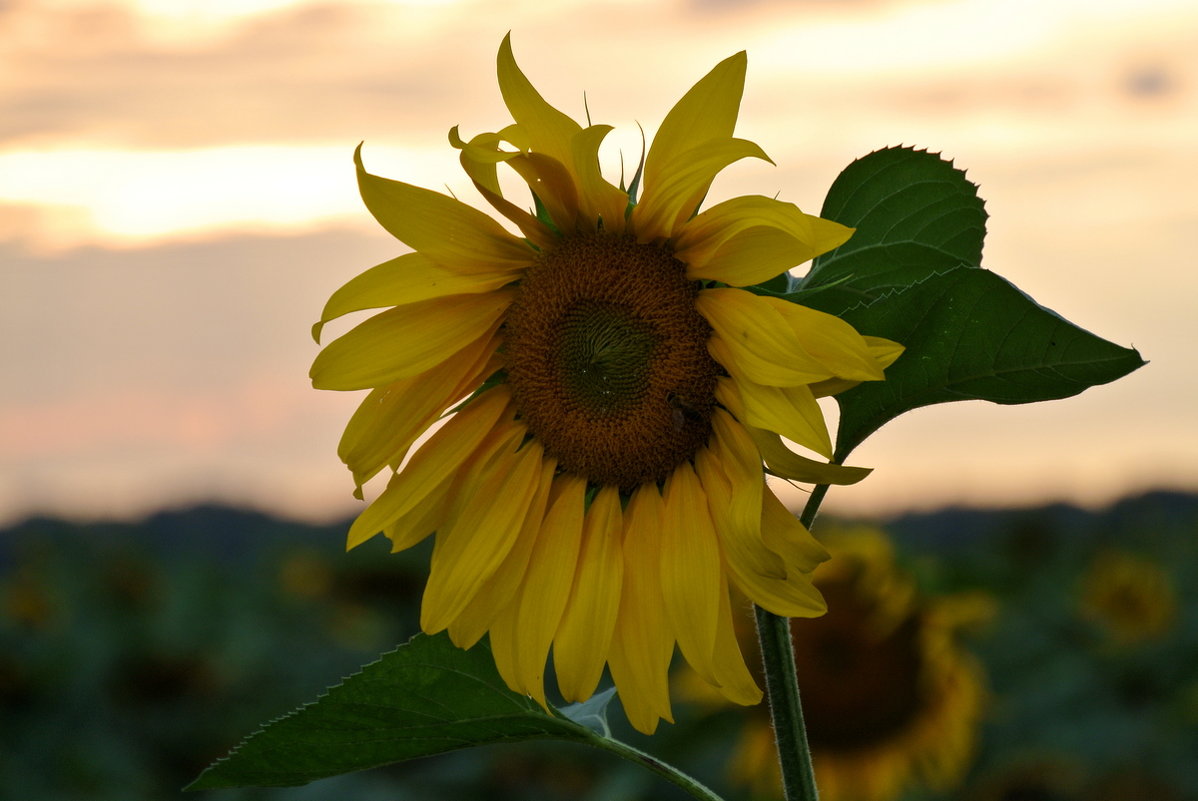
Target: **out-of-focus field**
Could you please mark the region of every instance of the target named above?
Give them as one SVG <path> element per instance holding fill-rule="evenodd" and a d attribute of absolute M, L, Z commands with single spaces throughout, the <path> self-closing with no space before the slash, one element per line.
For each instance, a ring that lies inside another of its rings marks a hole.
<path fill-rule="evenodd" d="M 314 698 L 320 690 L 415 633 L 427 549 L 391 556 L 382 540 L 343 554 L 344 524 L 313 527 L 220 507 L 158 514 L 138 523 L 77 524 L 34 518 L 0 534 L 0 796 L 44 801 L 172 798 L 207 765 L 264 722 Z M 914 786 L 901 798 L 995 801 L 1185 800 L 1198 795 L 1198 535 L 1198 496 L 1158 493 L 1124 501 L 1098 513 L 1063 506 L 992 512 L 953 510 L 887 521 L 900 568 L 928 599 L 966 595 L 993 599 L 993 615 L 960 631 L 960 644 L 983 664 L 989 694 L 976 725 L 979 746 L 961 783 L 937 793 Z M 531 743 L 482 748 L 283 790 L 233 790 L 207 794 L 214 799 L 568 799 L 575 801 L 685 797 L 642 770 L 577 746 Z M 725 770 L 752 710 L 709 707 L 680 698 L 674 718 L 651 739 L 635 735 L 613 707 L 614 733 L 693 772 L 731 800 L 751 797 Z"/>

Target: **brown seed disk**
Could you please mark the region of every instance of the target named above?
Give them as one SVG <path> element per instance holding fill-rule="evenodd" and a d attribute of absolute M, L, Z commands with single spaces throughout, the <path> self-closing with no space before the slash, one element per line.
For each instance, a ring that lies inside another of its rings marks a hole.
<path fill-rule="evenodd" d="M 921 619 L 912 613 L 891 631 L 881 636 L 873 629 L 878 613 L 875 602 L 863 598 L 853 584 L 861 579 L 856 576 L 819 585 L 828 605 L 828 613 L 819 619 L 791 621 L 797 639 L 804 646 L 795 649 L 797 676 L 805 691 L 803 704 L 812 748 L 847 751 L 871 748 L 905 730 L 915 721 L 929 702 L 924 683 L 925 666 L 920 645 Z"/>
<path fill-rule="evenodd" d="M 505 350 L 508 381 L 521 416 L 562 470 L 587 478 L 590 482 L 628 489 L 645 482 L 661 480 L 706 443 L 710 435 L 715 383 L 719 368 L 705 349 L 712 329 L 694 307 L 699 285 L 685 277 L 685 265 L 659 246 L 637 244 L 631 237 L 598 234 L 565 238 L 526 273 L 505 320 Z"/>

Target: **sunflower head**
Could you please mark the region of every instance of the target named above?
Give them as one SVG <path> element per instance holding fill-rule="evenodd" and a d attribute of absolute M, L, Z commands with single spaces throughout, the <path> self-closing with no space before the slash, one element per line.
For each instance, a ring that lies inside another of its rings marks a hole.
<path fill-rule="evenodd" d="M 833 446 L 816 398 L 866 380 L 879 380 L 903 348 L 890 341 L 861 335 L 839 318 L 746 290 L 843 243 L 852 231 L 768 196 L 738 197 L 701 209 L 716 173 L 744 157 L 768 159 L 758 145 L 733 136 L 745 75 L 744 52 L 722 61 L 667 113 L 633 181 L 641 197 L 604 177 L 598 152 L 610 126 L 580 124 L 548 103 L 521 72 L 505 38 L 497 62 L 500 91 L 514 122 L 465 139 L 456 127 L 449 136 L 474 187 L 511 228 L 453 198 L 367 173 L 359 152 L 355 157 L 362 198 L 378 222 L 413 251 L 370 269 L 333 294 L 313 332 L 344 313 L 384 309 L 323 348 L 310 371 L 317 388 L 370 391 L 346 428 L 339 450 L 358 487 L 383 472 L 388 484 L 351 526 L 350 548 L 382 531 L 398 551 L 436 533 L 421 622 L 428 633 L 444 630 L 464 648 L 488 634 L 497 666 L 510 687 L 545 701 L 542 676 L 551 647 L 561 693 L 569 701 L 586 699 L 608 667 L 633 725 L 647 733 L 671 714 L 666 675 L 676 645 L 704 680 L 738 703 L 755 703 L 762 696 L 735 643 L 730 587 L 778 615 L 814 616 L 825 610 L 809 574 L 827 555 L 764 484 L 764 469 L 789 480 L 853 484 L 869 471 L 829 464 Z M 528 186 L 531 204 L 505 198 L 499 168 L 512 169 Z M 821 458 L 803 455 L 784 445 L 783 437 Z"/>
<path fill-rule="evenodd" d="M 1176 622 L 1178 601 L 1172 577 L 1162 565 L 1146 557 L 1127 552 L 1107 551 L 1095 557 L 1081 583 L 1080 611 L 1083 617 L 1095 622 L 1104 630 L 1113 644 L 1127 646 L 1158 639 L 1167 633 Z"/>
<path fill-rule="evenodd" d="M 994 612 L 991 600 L 974 594 L 923 598 L 910 575 L 898 568 L 887 537 L 873 528 L 840 529 L 823 538 L 833 557 L 814 579 L 828 604 L 828 613 L 820 618 L 792 621 L 796 665 L 806 724 L 821 797 L 836 801 L 890 801 L 916 784 L 943 791 L 956 785 L 970 764 L 985 696 L 980 665 L 955 642 L 961 627 L 986 621 Z M 733 764 L 734 776 L 755 787 L 762 796 L 776 794 L 779 780 L 770 729 L 765 715 L 756 715 L 746 729 Z"/>

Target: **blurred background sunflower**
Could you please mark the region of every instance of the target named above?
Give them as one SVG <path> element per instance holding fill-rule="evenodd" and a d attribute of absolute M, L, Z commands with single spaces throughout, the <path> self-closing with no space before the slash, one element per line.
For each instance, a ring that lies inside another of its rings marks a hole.
<path fill-rule="evenodd" d="M 817 572 L 816 583 L 828 602 L 828 613 L 820 618 L 791 621 L 796 663 L 809 739 L 821 797 L 830 801 L 893 801 L 911 787 L 942 791 L 956 789 L 973 760 L 984 707 L 985 679 L 981 665 L 958 641 L 962 630 L 986 622 L 995 612 L 993 600 L 979 593 L 923 597 L 911 576 L 897 565 L 889 538 L 877 528 L 838 528 L 822 537 L 833 558 Z M 734 779 L 751 787 L 754 798 L 780 797 L 779 774 L 767 710 L 758 707 L 748 718 L 731 766 Z M 751 645 L 753 631 L 746 628 L 743 639 Z"/>

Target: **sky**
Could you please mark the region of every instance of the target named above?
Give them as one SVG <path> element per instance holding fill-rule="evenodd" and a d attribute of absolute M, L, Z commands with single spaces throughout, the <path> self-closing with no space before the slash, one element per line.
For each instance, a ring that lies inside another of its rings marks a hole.
<path fill-rule="evenodd" d="M 1128 377 L 1068 400 L 1010 408 L 975 402 L 926 407 L 891 423 L 858 448 L 850 462 L 876 468 L 861 486 L 831 491 L 826 508 L 847 515 L 875 515 L 954 504 L 1018 504 L 1060 500 L 1092 505 L 1151 488 L 1198 489 L 1198 388 L 1191 347 L 1198 339 L 1198 272 L 1193 269 L 1198 212 L 1198 4 L 1176 0 L 703 0 L 328 2 L 303 0 L 5 0 L 0 12 L 0 524 L 40 511 L 85 518 L 124 517 L 207 499 L 239 503 L 302 518 L 327 519 L 360 509 L 335 445 L 361 394 L 313 391 L 306 372 L 317 350 L 308 333 L 329 293 L 357 273 L 405 250 L 374 224 L 357 197 L 351 155 L 360 140 L 371 172 L 453 194 L 481 207 L 446 137 L 455 124 L 466 134 L 495 130 L 508 121 L 493 75 L 496 49 L 508 30 L 521 67 L 550 101 L 576 116 L 616 126 L 601 155 L 609 178 L 640 154 L 639 123 L 650 137 L 668 108 L 719 60 L 746 49 L 750 65 L 737 135 L 759 142 L 776 164 L 740 161 L 717 179 L 711 201 L 742 194 L 776 195 L 814 213 L 839 169 L 873 149 L 902 143 L 944 153 L 978 183 L 990 216 L 984 264 L 1066 318 L 1118 344 L 1136 346 L 1151 364 Z"/>

